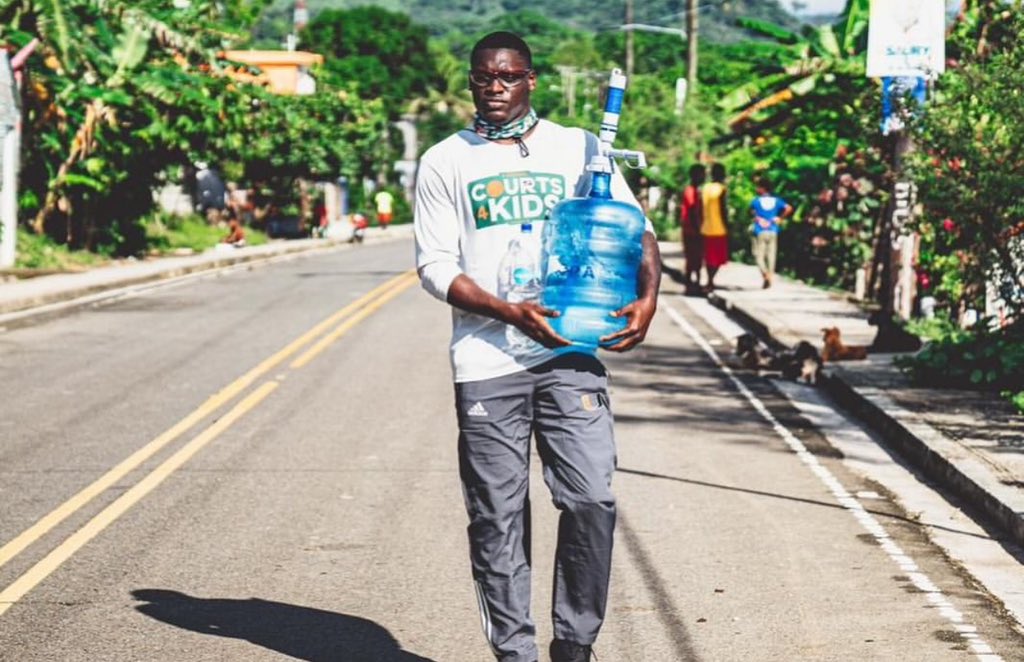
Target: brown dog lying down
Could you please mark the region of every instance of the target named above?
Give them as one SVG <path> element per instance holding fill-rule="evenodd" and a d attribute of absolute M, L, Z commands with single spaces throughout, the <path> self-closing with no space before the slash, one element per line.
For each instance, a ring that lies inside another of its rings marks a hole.
<path fill-rule="evenodd" d="M 862 360 L 866 358 L 867 354 L 867 347 L 862 345 L 846 345 L 842 342 L 840 330 L 836 327 L 822 328 L 824 345 L 821 354 L 821 358 L 823 362 L 831 362 L 849 360 Z"/>

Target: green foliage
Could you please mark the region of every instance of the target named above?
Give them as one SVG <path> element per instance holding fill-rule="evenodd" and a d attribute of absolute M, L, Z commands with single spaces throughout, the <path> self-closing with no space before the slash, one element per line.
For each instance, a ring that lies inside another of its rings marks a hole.
<path fill-rule="evenodd" d="M 162 213 L 155 213 L 142 221 L 145 231 L 148 246 L 151 253 L 173 253 L 179 249 L 206 250 L 216 246 L 227 234 L 226 224 L 211 225 L 206 219 L 196 214 L 178 216 Z M 265 233 L 252 228 L 246 228 L 245 238 L 248 245 L 259 245 L 268 242 Z"/>
<path fill-rule="evenodd" d="M 17 252 L 14 267 L 20 269 L 29 269 L 67 271 L 73 271 L 99 265 L 107 261 L 105 257 L 89 251 L 72 251 L 65 245 L 60 244 L 45 235 L 37 235 L 19 228 L 17 238 Z"/>
<path fill-rule="evenodd" d="M 426 29 L 412 22 L 408 16 L 374 7 L 359 7 L 351 10 L 327 10 L 320 13 L 312 20 L 301 35 L 303 47 L 326 56 L 324 70 L 329 84 L 354 90 L 364 99 L 381 98 L 388 115 L 394 118 L 401 114 L 410 98 L 427 94 L 427 90 L 442 83 L 427 45 L 428 37 Z"/>
<path fill-rule="evenodd" d="M 1024 413 L 1024 389 L 1022 391 L 1015 393 L 1011 391 L 1004 392 L 1003 396 L 1009 399 L 1016 408 L 1022 413 Z"/>
<path fill-rule="evenodd" d="M 918 383 L 936 387 L 975 388 L 1001 392 L 1020 406 L 1024 392 L 1024 322 L 1001 329 L 984 321 L 968 332 L 949 326 L 944 334 L 939 328 L 935 338 L 918 355 L 897 358 L 897 364 Z"/>
<path fill-rule="evenodd" d="M 727 122 L 733 131 L 715 142 L 730 173 L 731 242 L 740 259 L 749 259 L 750 203 L 755 194 L 754 180 L 763 179 L 796 209 L 780 235 L 779 267 L 803 279 L 824 285 L 852 288 L 857 271 L 871 259 L 876 224 L 887 196 L 887 170 L 880 148 L 867 137 L 877 135 L 878 87 L 864 77 L 862 52 L 866 44 L 866 0 L 850 0 L 845 13 L 832 25 L 803 28 L 799 33 L 751 20 L 742 21 L 745 27 L 776 38 L 779 44 L 741 44 L 717 56 L 725 61 L 713 68 L 718 77 L 728 73 L 731 79 L 711 78 L 717 92 L 717 107 L 730 115 Z"/>
<path fill-rule="evenodd" d="M 1013 193 L 1024 188 L 1024 163 L 1019 146 L 1024 143 L 1024 97 L 1020 95 L 1019 73 L 1024 65 L 1024 20 L 1019 11 L 996 15 L 999 38 L 993 38 L 978 52 L 975 30 L 963 27 L 955 31 L 963 60 L 940 79 L 934 98 L 930 100 L 915 129 L 917 142 L 928 147 L 916 153 L 911 164 L 925 212 L 916 218 L 916 229 L 922 237 L 922 266 L 930 272 L 931 281 L 939 283 L 938 294 L 951 309 L 963 307 L 983 308 L 987 282 L 996 282 L 1011 316 L 1024 312 L 1021 292 L 1024 287 L 1024 199 Z"/>
<path fill-rule="evenodd" d="M 19 47 L 38 34 L 43 40 L 27 67 L 23 169 L 21 175 L 20 212 L 37 233 L 46 232 L 73 247 L 124 255 L 146 251 L 146 236 L 136 220 L 153 210 L 153 191 L 165 181 L 165 175 L 197 160 L 229 164 L 234 173 L 259 179 L 289 193 L 296 178 L 374 177 L 381 163 L 389 162 L 394 150 L 382 101 L 363 101 L 359 97 L 322 86 L 317 94 L 306 97 L 276 97 L 261 86 L 236 82 L 216 52 L 249 39 L 242 28 L 256 19 L 259 3 L 194 0 L 179 10 L 164 2 L 101 2 L 74 0 L 59 3 L 29 0 L 0 8 L 0 38 Z"/>
<path fill-rule="evenodd" d="M 1024 185 L 1024 166 L 1019 147 L 1024 141 L 1024 105 L 1019 90 L 1019 72 L 1024 64 L 1024 22 L 1019 1 L 1011 11 L 1001 2 L 983 0 L 967 3 L 949 37 L 950 68 L 939 80 L 932 98 L 912 126 L 919 149 L 910 160 L 923 212 L 912 220 L 921 239 L 919 268 L 944 313 L 935 341 L 917 356 L 904 362 L 904 368 L 922 383 L 998 390 L 1024 412 L 1024 327 L 1021 291 L 1024 286 L 1024 204 L 1015 193 Z M 1003 320 L 983 320 L 967 331 L 956 326 L 959 310 L 970 307 L 983 309 L 987 286 L 994 283 L 1008 311 Z"/>

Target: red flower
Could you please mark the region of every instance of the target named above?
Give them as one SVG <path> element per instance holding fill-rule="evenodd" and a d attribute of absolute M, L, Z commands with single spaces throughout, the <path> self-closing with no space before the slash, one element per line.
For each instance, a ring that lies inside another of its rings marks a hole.
<path fill-rule="evenodd" d="M 950 218 L 945 218 L 942 223 L 943 228 L 948 232 L 954 232 L 957 226 L 954 221 Z"/>

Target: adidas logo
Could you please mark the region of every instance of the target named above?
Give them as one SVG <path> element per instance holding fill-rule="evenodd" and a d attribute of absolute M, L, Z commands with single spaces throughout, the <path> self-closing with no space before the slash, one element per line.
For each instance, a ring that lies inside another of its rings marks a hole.
<path fill-rule="evenodd" d="M 481 402 L 476 402 L 467 412 L 467 416 L 480 417 L 484 417 L 489 416 L 489 412 L 486 409 Z"/>

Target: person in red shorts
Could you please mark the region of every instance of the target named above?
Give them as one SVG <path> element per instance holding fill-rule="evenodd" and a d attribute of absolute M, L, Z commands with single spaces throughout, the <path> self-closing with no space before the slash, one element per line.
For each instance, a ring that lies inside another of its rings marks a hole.
<path fill-rule="evenodd" d="M 700 273 L 703 262 L 703 245 L 701 233 L 702 219 L 702 198 L 701 187 L 704 183 L 706 178 L 705 167 L 701 164 L 693 164 L 689 170 L 689 184 L 683 190 L 680 203 L 680 216 L 679 220 L 682 231 L 682 239 L 685 261 L 685 291 L 687 295 L 699 293 L 700 287 Z"/>
<path fill-rule="evenodd" d="M 386 229 L 393 219 L 393 203 L 394 197 L 389 191 L 380 191 L 373 197 L 376 204 L 377 217 L 378 223 L 382 228 Z"/>
<path fill-rule="evenodd" d="M 708 276 L 708 281 L 704 291 L 710 292 L 714 290 L 714 278 L 718 271 L 728 260 L 728 213 L 726 200 L 727 192 L 725 183 L 726 173 L 724 165 L 715 162 L 711 168 L 712 182 L 702 187 L 702 220 L 701 231 L 704 249 L 704 263 Z"/>

